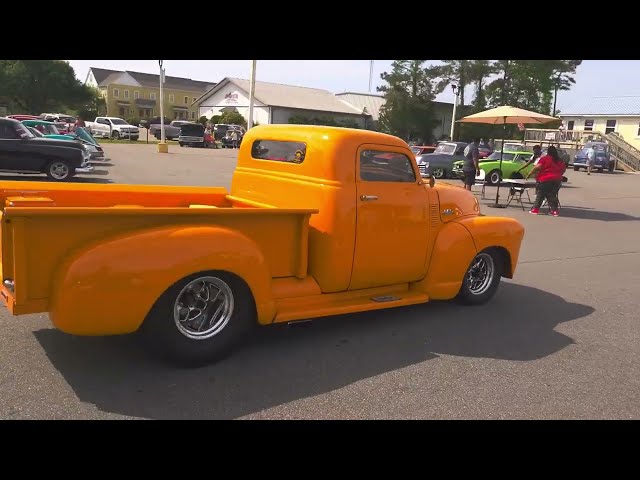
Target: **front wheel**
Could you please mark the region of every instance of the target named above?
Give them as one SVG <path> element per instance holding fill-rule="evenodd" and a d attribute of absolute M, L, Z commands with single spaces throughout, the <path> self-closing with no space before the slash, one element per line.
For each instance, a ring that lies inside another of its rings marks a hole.
<path fill-rule="evenodd" d="M 118 130 L 112 132 L 112 136 L 111 134 L 113 140 L 119 140 L 120 138 L 120 134 Z"/>
<path fill-rule="evenodd" d="M 470 305 L 478 305 L 483 304 L 490 300 L 495 294 L 499 285 L 503 269 L 502 260 L 498 254 L 490 250 L 484 250 L 476 255 L 472 261 L 465 275 L 464 279 L 456 300 L 463 304 Z"/>
<path fill-rule="evenodd" d="M 574 171 L 579 171 L 579 167 L 578 166 L 574 166 Z"/>
<path fill-rule="evenodd" d="M 432 170 L 433 172 L 433 176 L 436 178 L 441 179 L 445 177 L 445 169 L 440 167 L 437 167 Z"/>
<path fill-rule="evenodd" d="M 501 174 L 500 170 L 497 169 L 490 172 L 487 178 L 487 182 L 491 185 L 497 185 L 500 183 L 501 179 Z"/>
<path fill-rule="evenodd" d="M 57 181 L 66 181 L 70 179 L 74 174 L 74 169 L 67 163 L 63 161 L 56 160 L 49 163 L 46 168 L 45 172 L 50 179 Z"/>
<path fill-rule="evenodd" d="M 191 275 L 171 286 L 158 300 L 149 313 L 140 330 L 142 336 L 149 348 L 161 356 L 182 366 L 195 367 L 207 365 L 228 356 L 255 323 L 255 304 L 249 288 L 240 278 L 225 272 L 213 271 Z"/>

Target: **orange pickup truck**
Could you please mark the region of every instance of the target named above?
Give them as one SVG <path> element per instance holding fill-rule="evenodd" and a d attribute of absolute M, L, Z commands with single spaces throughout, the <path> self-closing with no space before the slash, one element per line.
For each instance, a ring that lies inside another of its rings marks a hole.
<path fill-rule="evenodd" d="M 250 128 L 242 142 L 231 188 L 117 185 L 59 184 L 40 182 L 0 182 L 0 264 L 2 280 L 0 297 L 13 316 L 47 311 L 54 327 L 73 335 L 113 335 L 137 332 L 152 348 L 177 362 L 193 366 L 208 364 L 230 353 L 252 326 L 424 303 L 434 299 L 455 299 L 467 304 L 483 304 L 493 296 L 502 277 L 513 277 L 525 228 L 514 219 L 481 215 L 477 199 L 463 188 L 421 177 L 411 148 L 400 138 L 372 131 L 319 126 L 267 125 Z"/>

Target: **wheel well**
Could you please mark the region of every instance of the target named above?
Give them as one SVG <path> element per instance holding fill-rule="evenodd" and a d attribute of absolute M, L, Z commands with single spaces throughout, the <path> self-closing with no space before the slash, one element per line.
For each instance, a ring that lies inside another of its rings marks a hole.
<path fill-rule="evenodd" d="M 507 249 L 503 247 L 496 246 L 485 249 L 485 251 L 492 252 L 501 260 L 502 266 L 501 272 L 501 276 L 505 278 L 512 278 L 511 271 L 512 273 L 512 263 L 510 255 Z"/>
<path fill-rule="evenodd" d="M 148 317 L 152 313 L 156 306 L 167 293 L 178 284 L 188 279 L 195 278 L 202 276 L 215 276 L 220 274 L 224 274 L 230 277 L 244 287 L 248 293 L 249 296 L 254 317 L 257 319 L 257 312 L 254 295 L 250 287 L 244 279 L 235 273 L 225 270 L 205 270 L 192 273 L 179 279 L 169 286 L 162 292 L 151 306 L 141 326 L 145 324 Z"/>

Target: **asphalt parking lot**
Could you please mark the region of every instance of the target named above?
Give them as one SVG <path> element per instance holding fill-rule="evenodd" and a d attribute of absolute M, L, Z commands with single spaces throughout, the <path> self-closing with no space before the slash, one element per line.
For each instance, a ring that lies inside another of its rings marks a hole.
<path fill-rule="evenodd" d="M 527 228 L 515 279 L 504 282 L 490 304 L 473 308 L 442 302 L 385 311 L 328 318 L 296 326 L 279 326 L 261 329 L 246 346 L 221 363 L 196 370 L 171 369 L 144 355 L 132 338 L 74 338 L 52 329 L 45 314 L 13 317 L 0 309 L 0 365 L 0 419 L 235 419 L 240 418 L 303 419 L 640 419 L 640 174 L 587 174 L 568 170 L 569 182 L 561 189 L 561 217 L 527 215 L 516 203 L 505 209 L 491 209 L 485 206 L 495 198 L 495 188 L 487 188 L 487 198 L 481 201 L 485 214 L 517 217 Z M 157 154 L 155 145 L 113 145 L 104 146 L 110 160 L 76 181 L 161 184 L 229 186 L 238 151 L 189 149 L 172 146 L 169 154 Z"/>

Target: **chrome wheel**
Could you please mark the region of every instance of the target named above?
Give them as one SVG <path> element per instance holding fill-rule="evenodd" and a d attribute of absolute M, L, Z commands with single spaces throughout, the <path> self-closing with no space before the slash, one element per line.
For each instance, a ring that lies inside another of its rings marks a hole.
<path fill-rule="evenodd" d="M 490 183 L 495 184 L 493 185 L 500 183 L 501 177 L 500 173 L 497 171 L 493 172 L 492 172 L 489 179 Z"/>
<path fill-rule="evenodd" d="M 69 166 L 62 162 L 55 162 L 50 165 L 49 170 L 51 177 L 57 180 L 64 180 L 70 175 L 70 171 Z"/>
<path fill-rule="evenodd" d="M 470 293 L 474 295 L 481 295 L 489 289 L 492 283 L 495 273 L 495 265 L 493 257 L 487 253 L 481 253 L 476 256 L 467 274 L 466 282 Z"/>
<path fill-rule="evenodd" d="M 174 321 L 179 331 L 188 338 L 197 340 L 210 338 L 223 330 L 232 316 L 234 308 L 234 300 L 232 290 L 226 282 L 216 277 L 207 276 L 195 279 L 186 285 L 179 294 L 174 304 Z"/>
<path fill-rule="evenodd" d="M 433 175 L 434 177 L 439 179 L 444 177 L 444 169 L 442 168 L 434 168 L 433 171 Z"/>

